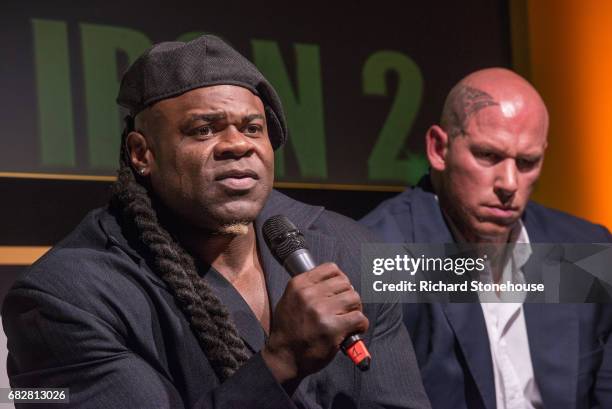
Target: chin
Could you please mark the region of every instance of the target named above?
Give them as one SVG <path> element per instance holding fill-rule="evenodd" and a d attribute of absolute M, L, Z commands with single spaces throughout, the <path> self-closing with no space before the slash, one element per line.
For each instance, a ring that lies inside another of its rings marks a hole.
<path fill-rule="evenodd" d="M 511 228 L 507 226 L 498 225 L 493 223 L 485 223 L 485 225 L 482 225 L 475 229 L 476 234 L 479 238 L 479 241 L 484 243 L 489 242 L 506 242 L 508 238 Z"/>
<path fill-rule="evenodd" d="M 215 231 L 220 235 L 233 236 L 247 235 L 249 230 L 248 223 L 236 221 L 229 224 L 220 226 L 221 227 Z"/>
<path fill-rule="evenodd" d="M 213 219 L 221 225 L 230 224 L 235 222 L 244 223 L 249 223 L 255 220 L 263 207 L 263 203 L 261 203 L 250 201 L 244 201 L 240 200 L 224 204 L 221 208 L 211 212 Z"/>

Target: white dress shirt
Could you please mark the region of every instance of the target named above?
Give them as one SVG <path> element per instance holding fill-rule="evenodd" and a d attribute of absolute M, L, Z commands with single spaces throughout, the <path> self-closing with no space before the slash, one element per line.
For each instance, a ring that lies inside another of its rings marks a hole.
<path fill-rule="evenodd" d="M 542 399 L 534 375 L 522 302 L 504 302 L 503 295 L 492 294 L 499 299 L 491 299 L 492 293 L 488 293 L 482 299 L 481 306 L 485 320 L 488 334 L 495 380 L 496 400 L 497 409 L 535 409 L 542 408 Z M 512 281 L 514 283 L 524 283 L 525 279 L 522 268 L 527 261 L 531 253 L 529 237 L 523 224 L 519 220 L 518 234 L 513 234 L 516 238 L 513 242 L 518 244 L 505 264 L 500 282 Z"/>
<path fill-rule="evenodd" d="M 495 385 L 496 403 L 496 409 L 539 409 L 543 407 L 541 395 L 534 376 L 525 321 L 523 304 L 526 294 L 514 293 L 509 294 L 503 293 L 487 292 L 479 294 L 480 303 L 485 320 L 490 346 Z M 526 282 L 522 269 L 532 253 L 529 237 L 523 222 L 519 218 L 519 223 L 510 235 L 510 244 L 517 244 L 507 258 L 499 282 L 504 283 L 510 281 L 515 284 Z M 446 219 L 457 242 L 465 242 L 464 238 L 450 218 Z M 488 267 L 480 276 L 480 281 L 485 283 L 494 281 L 491 272 Z"/>

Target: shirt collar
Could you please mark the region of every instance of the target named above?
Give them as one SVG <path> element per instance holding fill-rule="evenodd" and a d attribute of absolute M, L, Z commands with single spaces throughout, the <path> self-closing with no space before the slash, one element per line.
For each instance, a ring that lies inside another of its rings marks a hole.
<path fill-rule="evenodd" d="M 508 243 L 505 245 L 514 245 L 503 269 L 502 277 L 500 282 L 525 283 L 526 279 L 522 270 L 532 254 L 532 250 L 528 233 L 523 221 L 519 218 L 516 224 L 511 230 Z M 465 238 L 451 218 L 442 210 L 445 219 L 454 238 L 457 243 L 466 243 Z M 492 282 L 492 277 L 489 268 L 486 268 L 484 272 L 480 274 L 480 281 L 487 283 Z M 479 294 L 481 301 L 499 301 L 499 299 L 496 294 Z M 437 202 L 439 196 L 435 195 Z M 514 299 L 517 296 L 510 296 Z M 504 301 L 504 296 L 501 301 Z"/>

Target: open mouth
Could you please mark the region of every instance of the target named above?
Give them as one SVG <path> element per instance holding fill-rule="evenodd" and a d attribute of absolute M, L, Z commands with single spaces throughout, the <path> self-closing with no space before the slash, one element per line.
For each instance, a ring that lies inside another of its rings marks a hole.
<path fill-rule="evenodd" d="M 215 181 L 217 181 L 227 188 L 234 190 L 247 190 L 253 187 L 257 182 L 259 178 L 256 172 L 248 169 L 241 170 L 235 169 L 219 173 L 215 178 Z"/>
<path fill-rule="evenodd" d="M 249 169 L 242 169 L 244 170 L 236 169 L 225 171 L 218 174 L 215 178 L 215 180 L 221 180 L 229 178 L 234 178 L 239 179 L 246 178 L 259 179 L 257 173 Z"/>

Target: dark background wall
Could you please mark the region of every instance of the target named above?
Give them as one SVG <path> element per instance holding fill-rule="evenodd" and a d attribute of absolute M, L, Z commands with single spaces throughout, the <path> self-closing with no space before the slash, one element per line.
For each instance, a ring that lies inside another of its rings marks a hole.
<path fill-rule="evenodd" d="M 89 209 L 106 204 L 115 169 L 122 114 L 113 102 L 121 74 L 131 61 L 150 44 L 159 41 L 190 38 L 203 31 L 223 36 L 261 69 L 279 91 L 284 102 L 291 133 L 290 143 L 277 156 L 276 179 L 286 194 L 312 204 L 320 204 L 357 219 L 384 199 L 417 180 L 427 170 L 423 150 L 423 134 L 429 125 L 436 122 L 447 91 L 463 75 L 485 66 L 511 66 L 508 3 L 486 0 L 407 2 L 313 2 L 291 3 L 276 0 L 264 2 L 206 2 L 186 0 L 157 3 L 140 1 L 110 2 L 97 0 L 85 2 L 59 1 L 4 1 L 0 7 L 0 59 L 0 86 L 4 96 L 0 102 L 0 246 L 51 246 L 73 228 Z M 0 291 L 5 291 L 22 267 L 0 260 Z"/>

